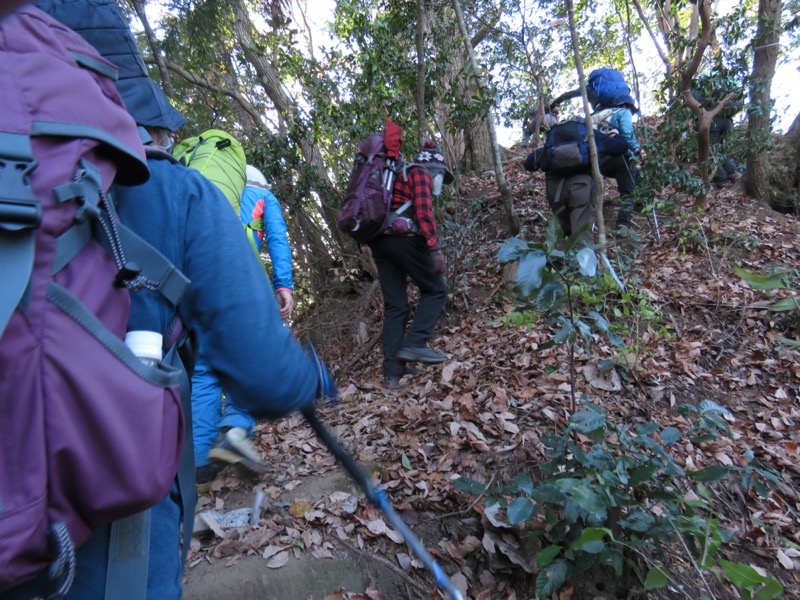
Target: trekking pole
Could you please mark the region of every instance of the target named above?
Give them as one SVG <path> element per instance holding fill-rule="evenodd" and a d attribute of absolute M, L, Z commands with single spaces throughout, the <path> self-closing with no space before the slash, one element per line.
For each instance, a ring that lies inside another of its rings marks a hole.
<path fill-rule="evenodd" d="M 625 291 L 625 286 L 622 282 L 618 276 L 609 259 L 605 252 L 601 252 L 600 254 L 604 264 L 605 264 L 614 280 L 620 288 L 621 290 Z"/>
<path fill-rule="evenodd" d="M 659 223 L 657 215 L 656 205 L 653 202 L 652 208 L 652 212 L 654 224 L 654 228 L 656 235 L 657 241 L 661 242 L 661 236 Z"/>
<path fill-rule="evenodd" d="M 394 510 L 385 491 L 372 483 L 365 473 L 356 463 L 354 458 L 342 447 L 338 441 L 319 419 L 313 407 L 303 411 L 304 416 L 320 439 L 343 466 L 354 480 L 363 490 L 368 500 L 377 508 L 382 511 L 391 525 L 400 532 L 404 540 L 433 576 L 439 589 L 448 593 L 453 600 L 463 600 L 463 596 L 454 586 L 443 570 L 405 523 Z"/>

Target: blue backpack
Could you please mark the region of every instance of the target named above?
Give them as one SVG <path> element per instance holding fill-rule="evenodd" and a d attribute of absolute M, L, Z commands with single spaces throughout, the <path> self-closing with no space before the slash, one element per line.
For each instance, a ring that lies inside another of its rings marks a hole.
<path fill-rule="evenodd" d="M 589 101 L 595 109 L 602 107 L 610 107 L 619 105 L 625 102 L 633 103 L 630 93 L 630 89 L 624 78 L 623 74 L 619 70 L 608 68 L 601 68 L 593 71 L 589 74 L 587 85 L 587 93 Z"/>

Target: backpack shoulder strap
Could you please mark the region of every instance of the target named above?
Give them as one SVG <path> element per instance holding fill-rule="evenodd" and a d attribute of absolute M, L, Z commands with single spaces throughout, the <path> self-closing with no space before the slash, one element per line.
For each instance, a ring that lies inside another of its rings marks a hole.
<path fill-rule="evenodd" d="M 24 296 L 32 273 L 35 250 L 35 232 L 41 223 L 42 211 L 40 204 L 31 187 L 28 176 L 37 164 L 33 156 L 29 135 L 2 132 L 0 136 L 0 162 L 5 168 L 0 169 L 0 189 L 2 193 L 0 200 L 0 254 L 3 258 L 3 272 L 4 285 L 0 287 L 0 336 L 4 330 L 13 312 Z"/>
<path fill-rule="evenodd" d="M 146 158 L 150 159 L 151 158 L 162 160 L 169 160 L 167 161 L 177 164 L 181 162 L 172 155 L 164 150 L 158 147 L 154 146 L 145 146 L 145 150 Z"/>
<path fill-rule="evenodd" d="M 147 598 L 147 574 L 149 566 L 149 556 L 151 521 L 151 510 L 147 509 L 139 513 L 112 522 L 109 527 L 108 558 L 104 599 L 133 600 Z"/>
<path fill-rule="evenodd" d="M 121 243 L 125 251 L 128 262 L 134 262 L 139 269 L 139 276 L 148 282 L 143 287 L 159 293 L 174 306 L 177 306 L 190 283 L 189 279 L 159 251 L 130 229 L 122 224 L 117 224 Z"/>
<path fill-rule="evenodd" d="M 406 171 L 412 167 L 417 167 L 426 168 L 424 164 L 418 163 L 402 161 L 402 165 L 395 171 L 401 172 L 405 181 L 409 180 L 408 179 Z"/>

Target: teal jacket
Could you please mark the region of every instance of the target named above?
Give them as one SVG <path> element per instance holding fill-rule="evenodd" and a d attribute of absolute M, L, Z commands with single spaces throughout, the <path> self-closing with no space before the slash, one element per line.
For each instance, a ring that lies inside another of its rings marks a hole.
<path fill-rule="evenodd" d="M 630 109 L 622 107 L 615 107 L 599 110 L 593 113 L 593 117 L 610 112 L 610 115 L 602 120 L 607 123 L 612 127 L 618 130 L 620 134 L 628 144 L 628 150 L 627 154 L 630 159 L 638 159 L 637 155 L 640 147 L 633 126 L 633 116 Z"/>

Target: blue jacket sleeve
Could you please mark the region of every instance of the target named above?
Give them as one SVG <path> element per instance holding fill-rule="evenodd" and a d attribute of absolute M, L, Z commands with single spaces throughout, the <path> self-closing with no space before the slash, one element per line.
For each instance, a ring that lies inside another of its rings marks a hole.
<path fill-rule="evenodd" d="M 272 283 L 275 290 L 282 288 L 293 289 L 292 268 L 292 255 L 287 233 L 287 227 L 283 216 L 281 207 L 276 197 L 270 191 L 264 190 L 264 212 L 263 217 L 268 251 L 271 260 L 273 273 Z"/>
<path fill-rule="evenodd" d="M 632 113 L 627 109 L 621 109 L 616 111 L 610 120 L 612 126 L 619 130 L 621 136 L 627 141 L 628 145 L 629 155 L 633 156 L 639 149 L 639 145 L 633 129 Z"/>
<path fill-rule="evenodd" d="M 319 379 L 316 365 L 282 322 L 270 283 L 264 275 L 263 267 L 249 244 L 239 219 L 222 193 L 198 172 L 166 161 L 150 161 L 151 177 L 146 184 L 130 188 L 122 188 L 118 198 L 121 218 L 133 229 L 162 252 L 192 281 L 177 310 L 185 326 L 195 332 L 204 355 L 237 405 L 255 417 L 277 418 L 312 404 L 316 398 Z M 147 309 L 145 296 L 131 320 L 137 327 L 150 328 L 142 313 Z"/>

